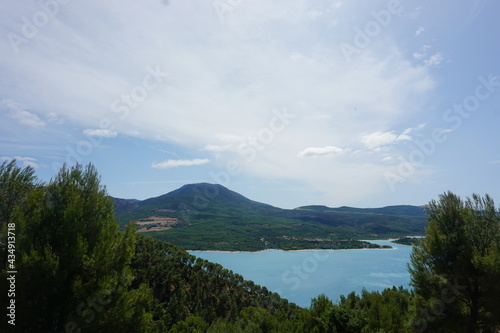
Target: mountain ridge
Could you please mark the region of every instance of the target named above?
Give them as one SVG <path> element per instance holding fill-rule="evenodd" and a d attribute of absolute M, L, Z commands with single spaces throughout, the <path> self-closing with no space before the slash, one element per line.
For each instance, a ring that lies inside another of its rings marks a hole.
<path fill-rule="evenodd" d="M 260 250 L 268 248 L 286 249 L 368 247 L 358 240 L 365 239 L 397 237 L 408 235 L 420 235 L 424 233 L 425 219 L 425 211 L 423 207 L 406 205 L 377 208 L 357 208 L 344 206 L 336 208 L 319 205 L 304 206 L 293 209 L 284 209 L 252 200 L 219 184 L 197 183 L 183 186 L 166 194 L 140 201 L 114 198 L 116 216 L 122 226 L 135 219 L 141 232 L 185 248 L 211 250 Z"/>
<path fill-rule="evenodd" d="M 423 211 L 425 210 L 425 205 L 409 205 L 405 204 L 399 205 L 391 205 L 379 207 L 362 207 L 342 206 L 336 207 L 324 205 L 304 205 L 288 209 L 264 203 L 250 199 L 239 193 L 229 189 L 223 185 L 203 182 L 201 183 L 193 183 L 184 185 L 179 188 L 158 196 L 148 198 L 143 200 L 120 198 L 111 196 L 112 200 L 132 202 L 132 204 L 138 202 L 151 202 L 154 200 L 162 198 L 166 198 L 170 195 L 190 191 L 194 189 L 201 193 L 203 197 L 211 199 L 210 198 L 215 195 L 204 193 L 206 191 L 200 191 L 200 187 L 202 188 L 212 186 L 231 192 L 242 198 L 251 202 L 271 207 L 275 209 L 288 210 L 296 210 L 307 209 L 312 207 L 317 208 L 323 208 L 329 210 L 343 211 L 354 210 L 358 211 L 383 210 L 400 207 L 408 207 L 417 209 Z"/>

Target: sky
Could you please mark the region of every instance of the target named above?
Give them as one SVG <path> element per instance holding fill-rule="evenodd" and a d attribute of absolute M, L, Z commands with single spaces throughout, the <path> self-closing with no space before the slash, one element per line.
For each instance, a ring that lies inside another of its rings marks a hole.
<path fill-rule="evenodd" d="M 110 196 L 141 199 L 158 196 L 190 183 L 206 182 L 221 184 L 254 200 L 285 208 L 314 204 L 331 206 L 378 207 L 400 204 L 423 205 L 447 190 L 462 196 L 488 193 L 500 203 L 500 45 L 499 2 L 491 0 L 396 1 L 292 0 L 195 0 L 98 1 L 54 0 L 24 1 L 4 0 L 0 4 L 0 162 L 16 158 L 21 166 L 32 166 L 41 180 L 50 181 L 63 164 L 94 163 Z"/>

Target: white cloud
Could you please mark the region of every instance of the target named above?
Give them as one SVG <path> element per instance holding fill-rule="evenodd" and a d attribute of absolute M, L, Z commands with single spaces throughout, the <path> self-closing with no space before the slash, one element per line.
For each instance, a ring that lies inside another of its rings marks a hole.
<path fill-rule="evenodd" d="M 472 10 L 468 19 L 469 22 L 471 22 L 475 20 L 479 14 L 483 11 L 484 7 L 488 4 L 489 0 L 475 0 L 474 2 L 474 6 Z"/>
<path fill-rule="evenodd" d="M 416 30 L 415 35 L 416 36 L 418 36 L 425 31 L 425 28 L 421 26 Z"/>
<path fill-rule="evenodd" d="M 378 148 L 382 146 L 389 145 L 401 141 L 408 141 L 413 139 L 407 134 L 412 131 L 406 131 L 399 135 L 395 134 L 393 131 L 389 132 L 376 132 L 365 135 L 360 138 L 360 140 L 367 148 L 372 149 Z"/>
<path fill-rule="evenodd" d="M 177 156 L 177 154 L 175 152 L 163 149 L 153 146 L 149 146 L 149 148 L 162 152 L 166 154 L 173 155 L 173 156 Z"/>
<path fill-rule="evenodd" d="M 344 149 L 334 146 L 326 146 L 324 147 L 309 147 L 305 149 L 298 153 L 297 157 L 308 157 L 329 156 L 338 156 L 343 155 L 346 151 L 346 149 Z"/>
<path fill-rule="evenodd" d="M 92 1 L 71 5 L 72 15 L 91 21 L 84 27 L 74 27 L 74 23 L 61 16 L 59 24 L 69 29 L 48 26 L 44 29 L 47 40 L 32 53 L 30 48 L 23 49 L 23 55 L 31 64 L 29 70 L 12 61 L 4 66 L 13 65 L 19 81 L 26 82 L 27 93 L 32 94 L 37 105 L 88 128 L 99 122 L 105 116 L 120 122 L 119 133 L 143 133 L 143 138 L 182 142 L 192 146 L 202 147 L 208 144 L 225 145 L 211 140 L 215 134 L 223 132 L 230 128 L 244 137 L 269 125 L 273 108 L 288 107 L 299 104 L 301 109 L 311 109 L 334 119 L 345 110 L 364 107 L 363 122 L 356 115 L 346 117 L 344 127 L 361 126 L 360 131 L 374 122 L 389 122 L 404 110 L 411 112 L 417 110 L 421 95 L 433 87 L 433 81 L 424 68 L 412 67 L 394 45 L 389 45 L 379 54 L 369 47 L 357 56 L 349 67 L 338 48 L 339 43 L 347 39 L 341 34 L 318 34 L 307 26 L 307 13 L 312 10 L 327 10 L 308 5 L 301 6 L 263 1 L 247 9 L 243 3 L 230 13 L 236 20 L 222 23 L 210 3 L 191 6 L 181 2 L 172 2 L 168 8 L 151 4 L 140 6 L 142 15 L 130 15 L 138 9 L 138 5 L 116 7 L 110 4 L 98 5 Z M 169 73 L 169 77 L 137 102 L 133 100 L 126 117 L 120 118 L 124 113 L 113 113 L 112 103 L 123 95 L 129 95 L 147 74 L 147 66 Z M 300 26 L 302 44 L 292 43 L 285 38 L 277 38 L 286 28 Z M 112 13 L 113 20 L 105 21 L 104 27 L 111 34 L 105 42 L 95 37 L 96 31 L 90 27 L 104 24 L 100 18 Z M 357 8 L 345 7 L 341 11 L 328 12 L 329 18 L 347 20 L 350 15 L 357 15 Z M 65 55 L 68 62 L 41 56 L 45 51 Z M 278 23 L 271 28 L 256 32 L 248 28 L 266 24 L 271 21 Z M 103 49 L 107 50 L 104 56 L 91 61 L 86 55 Z M 303 127 L 305 137 L 316 129 Z M 290 57 L 296 59 L 307 54 L 307 61 L 293 61 Z M 208 18 L 202 21 L 193 20 L 201 14 Z M 60 93 L 57 100 L 45 98 Z M 336 110 L 326 110 L 334 104 Z M 164 33 L 178 30 L 182 33 Z M 176 48 L 175 54 L 167 51 Z M 402 108 L 406 104 L 415 106 Z M 347 37 L 352 38 L 350 29 Z"/>
<path fill-rule="evenodd" d="M 438 52 L 430 57 L 428 59 L 424 60 L 425 65 L 429 66 L 433 66 L 438 65 L 442 62 L 444 58 L 442 54 L 443 53 Z"/>
<path fill-rule="evenodd" d="M 117 132 L 107 129 L 86 129 L 82 132 L 86 135 L 90 136 L 95 137 L 112 138 L 117 136 Z"/>
<path fill-rule="evenodd" d="M 30 126 L 31 127 L 41 127 L 45 126 L 45 122 L 44 122 L 35 114 L 31 112 L 23 110 L 18 110 L 11 113 L 10 116 L 14 119 L 18 120 L 21 124 Z"/>
<path fill-rule="evenodd" d="M 45 122 L 41 120 L 39 116 L 36 114 L 26 110 L 17 103 L 12 100 L 6 99 L 2 99 L 0 105 L 5 106 L 8 110 L 8 116 L 13 119 L 17 120 L 20 124 L 25 125 L 32 127 L 41 127 L 45 126 Z"/>
<path fill-rule="evenodd" d="M 421 60 L 427 57 L 427 52 L 431 47 L 431 46 L 424 44 L 420 49 L 420 51 L 412 53 L 412 57 L 417 60 Z M 424 61 L 424 63 L 429 62 L 432 57 L 435 62 L 435 60 L 439 60 L 439 58 L 441 55 L 441 53 L 437 53 L 437 54 Z M 431 65 L 431 63 L 427 64 L 430 65 Z"/>
<path fill-rule="evenodd" d="M 312 10 L 308 12 L 308 16 L 312 19 L 315 19 L 323 15 L 323 11 L 315 9 Z"/>
<path fill-rule="evenodd" d="M 415 130 L 417 131 L 422 129 L 426 127 L 427 125 L 426 121 L 425 123 L 422 123 L 418 125 L 417 126 L 414 130 Z"/>
<path fill-rule="evenodd" d="M 225 142 L 234 143 L 238 143 L 242 141 L 243 139 L 239 136 L 231 134 L 222 134 L 220 133 L 215 135 L 216 139 Z"/>
<path fill-rule="evenodd" d="M 9 161 L 14 160 L 14 159 L 19 162 L 22 162 L 23 167 L 31 166 L 32 168 L 37 169 L 40 167 L 38 163 L 36 158 L 21 156 L 10 157 L 6 156 L 2 156 L 1 155 L 0 160 Z"/>
<path fill-rule="evenodd" d="M 152 168 L 159 169 L 163 169 L 179 167 L 184 166 L 192 166 L 201 165 L 209 163 L 209 159 L 205 159 L 177 160 L 169 160 L 171 159 L 160 162 L 159 163 L 153 162 L 152 164 Z"/>
<path fill-rule="evenodd" d="M 413 58 L 414 58 L 418 60 L 423 58 L 427 55 L 424 53 L 415 52 L 412 54 Z"/>
<path fill-rule="evenodd" d="M 237 151 L 244 141 L 242 137 L 236 135 L 230 134 L 224 134 L 220 133 L 215 135 L 212 141 L 216 141 L 217 143 L 206 144 L 201 150 L 215 153 L 226 152 L 233 152 Z"/>
<path fill-rule="evenodd" d="M 384 132 L 375 132 L 361 136 L 360 140 L 367 148 L 372 149 L 380 149 L 380 147 L 404 141 L 410 141 L 414 138 L 409 134 L 422 130 L 426 125 L 426 123 L 421 123 L 415 127 L 411 127 L 406 129 L 399 135 L 394 133 L 394 131 Z"/>
<path fill-rule="evenodd" d="M 409 12 L 406 16 L 413 20 L 417 19 L 421 14 L 422 13 L 422 9 L 421 7 L 417 7 L 415 8 Z"/>
<path fill-rule="evenodd" d="M 289 57 L 294 61 L 299 61 L 305 58 L 306 57 L 302 54 L 298 53 L 294 53 Z"/>
<path fill-rule="evenodd" d="M 61 15 L 26 45 L 21 44 L 22 60 L 6 56 L 0 60 L 4 79 L 0 83 L 1 91 L 12 91 L 9 77 L 24 89 L 12 95 L 17 101 L 31 95 L 29 105 L 36 105 L 38 115 L 49 124 L 52 112 L 65 121 L 67 126 L 87 128 L 90 134 L 105 137 L 128 133 L 142 139 L 177 144 L 189 150 L 202 149 L 218 157 L 212 159 L 222 165 L 236 157 L 242 163 L 243 175 L 259 175 L 266 179 L 297 179 L 326 191 L 338 183 L 346 185 L 349 178 L 359 180 L 359 186 L 347 186 L 353 197 L 381 187 L 376 175 L 382 175 L 384 169 L 372 165 L 380 162 L 380 156 L 369 160 L 363 150 L 354 155 L 339 147 L 361 146 L 357 140 L 362 134 L 386 131 L 402 119 L 418 116 L 435 84 L 430 68 L 409 62 L 408 55 L 401 51 L 394 38 L 386 38 L 398 24 L 389 26 L 348 63 L 339 48 L 340 43 L 353 41 L 353 26 L 363 27 L 369 10 L 353 4 L 337 2 L 323 6 L 306 2 L 279 2 L 258 0 L 251 4 L 243 2 L 226 14 L 222 22 L 210 2 L 170 1 L 168 8 L 155 1 L 117 6 L 112 2 L 75 2 L 65 8 L 67 15 Z M 157 68 L 170 74 L 162 83 L 142 97 L 140 88 L 148 73 L 145 67 Z M 195 165 L 209 160 L 169 160 L 152 164 L 156 168 Z M 4 2 L 12 17 L 31 17 L 29 8 Z M 116 132 L 91 129 L 107 117 L 116 124 Z M 298 117 L 281 120 L 272 110 L 288 107 Z M 114 102 L 133 93 L 138 97 L 131 106 L 124 102 L 113 108 Z M 343 155 L 341 159 L 297 159 L 297 151 L 302 157 Z M 5 34 L 19 29 L 17 21 L 0 27 Z M 13 51 L 7 38 L 0 40 L 1 49 Z M 236 156 L 241 144 L 246 144 L 248 155 Z M 256 139 L 256 145 L 252 146 L 248 138 Z M 102 39 L 102 31 L 107 31 L 106 39 Z M 374 137 L 370 146 L 378 145 Z M 65 149 L 63 139 L 58 148 Z M 331 179 L 327 187 L 323 179 Z M 310 13 L 318 19 L 311 21 Z"/>
<path fill-rule="evenodd" d="M 47 121 L 50 123 L 59 124 L 64 124 L 65 120 L 56 113 L 54 112 L 49 112 L 46 116 Z"/>
<path fill-rule="evenodd" d="M 305 116 L 305 119 L 320 120 L 328 120 L 332 118 L 330 115 L 324 114 L 314 114 L 316 115 Z"/>
<path fill-rule="evenodd" d="M 203 147 L 202 150 L 212 152 L 221 152 L 230 151 L 234 150 L 234 147 L 231 145 L 219 145 L 211 144 Z"/>

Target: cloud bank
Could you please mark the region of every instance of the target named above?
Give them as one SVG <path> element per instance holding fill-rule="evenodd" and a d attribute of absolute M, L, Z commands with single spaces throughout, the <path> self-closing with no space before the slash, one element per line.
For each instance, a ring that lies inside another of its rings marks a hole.
<path fill-rule="evenodd" d="M 203 159 L 181 160 L 169 160 L 171 159 L 161 162 L 157 162 L 159 163 L 153 162 L 151 166 L 151 167 L 157 169 L 166 169 L 180 167 L 189 166 L 193 166 L 206 164 L 210 162 L 209 159 Z"/>

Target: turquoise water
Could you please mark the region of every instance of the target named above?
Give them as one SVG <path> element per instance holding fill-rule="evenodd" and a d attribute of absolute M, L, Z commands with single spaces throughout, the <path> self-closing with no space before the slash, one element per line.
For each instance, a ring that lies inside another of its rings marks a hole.
<path fill-rule="evenodd" d="M 380 291 L 394 285 L 409 288 L 410 276 L 407 270 L 407 264 L 410 258 L 411 246 L 393 244 L 386 240 L 370 241 L 382 245 L 390 245 L 394 249 L 332 250 L 288 251 L 270 250 L 259 252 L 210 252 L 190 251 L 191 254 L 221 265 L 230 270 L 241 275 L 245 278 L 263 286 L 302 307 L 309 307 L 311 298 L 324 294 L 334 301 L 339 300 L 340 295 L 346 295 L 352 291 L 360 293 L 363 288 L 369 291 Z"/>

